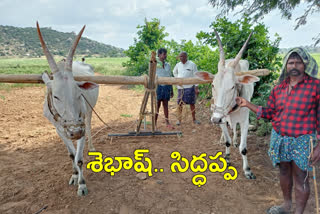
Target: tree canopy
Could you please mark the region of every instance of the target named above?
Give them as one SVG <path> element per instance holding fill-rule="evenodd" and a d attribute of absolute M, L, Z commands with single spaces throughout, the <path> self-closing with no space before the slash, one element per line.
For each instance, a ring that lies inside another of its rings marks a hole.
<path fill-rule="evenodd" d="M 160 25 L 160 19 L 154 18 L 149 22 L 146 18 L 143 25 L 137 25 L 138 33 L 137 31 L 138 38 L 134 38 L 134 44 L 130 46 L 128 50 L 123 52 L 130 58 L 128 62 L 124 63 L 123 66 L 127 67 L 127 73 L 130 75 L 140 75 L 148 72 L 148 64 L 150 56 L 151 51 L 155 51 L 159 48 L 164 38 L 169 34 L 165 32 L 165 27 Z"/>
<path fill-rule="evenodd" d="M 209 3 L 215 8 L 221 9 L 221 13 L 217 16 L 222 16 L 234 11 L 236 7 L 241 9 L 239 13 L 243 15 L 247 15 L 255 20 L 261 19 L 265 15 L 271 12 L 272 10 L 279 9 L 280 13 L 281 13 L 282 17 L 290 20 L 292 18 L 292 14 L 295 8 L 296 8 L 303 3 L 307 5 L 304 14 L 300 14 L 300 15 L 296 20 L 296 24 L 295 29 L 302 25 L 305 25 L 307 22 L 307 17 L 313 13 L 320 12 L 320 0 L 303 0 L 305 1 L 297 0 L 269 0 L 265 1 L 253 0 L 209 0 Z M 315 42 L 315 47 L 320 41 L 320 34 L 314 38 Z"/>

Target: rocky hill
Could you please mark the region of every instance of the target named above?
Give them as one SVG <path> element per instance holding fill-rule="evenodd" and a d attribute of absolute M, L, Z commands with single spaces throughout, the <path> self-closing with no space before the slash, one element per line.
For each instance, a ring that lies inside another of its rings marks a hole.
<path fill-rule="evenodd" d="M 0 56 L 32 57 L 37 57 L 43 55 L 36 28 L 29 27 L 25 28 L 22 28 L 10 26 L 4 26 L 0 25 Z M 51 53 L 55 55 L 66 56 L 69 50 L 76 35 L 77 34 L 73 32 L 69 33 L 65 33 L 54 30 L 50 28 L 41 28 L 42 33 L 45 41 Z M 78 45 L 76 52 L 77 55 L 91 56 L 110 57 L 117 57 L 124 56 L 123 49 L 108 45 L 82 37 Z"/>

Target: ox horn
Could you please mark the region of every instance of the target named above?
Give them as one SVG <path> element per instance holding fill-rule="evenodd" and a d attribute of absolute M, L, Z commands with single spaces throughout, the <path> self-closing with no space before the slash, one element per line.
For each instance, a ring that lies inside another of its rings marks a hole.
<path fill-rule="evenodd" d="M 223 66 L 224 68 L 225 64 L 225 56 L 221 40 L 219 35 L 215 29 L 214 28 L 214 32 L 216 36 L 218 42 L 220 55 L 219 64 L 219 66 Z"/>
<path fill-rule="evenodd" d="M 241 49 L 235 58 L 235 59 L 232 66 L 235 67 L 239 62 L 243 54 L 244 50 L 245 50 L 248 43 L 253 33 L 253 31 L 252 31 L 246 41 Z"/>
<path fill-rule="evenodd" d="M 73 56 L 75 52 L 77 46 L 79 42 L 83 32 L 85 28 L 85 24 L 77 36 L 72 46 L 69 51 L 66 61 L 65 68 L 67 71 L 71 71 L 72 73 L 72 66 Z"/>
<path fill-rule="evenodd" d="M 46 57 L 50 68 L 53 74 L 57 73 L 59 70 L 56 63 L 54 59 L 50 53 L 43 39 L 38 22 L 36 23 L 37 27 L 37 30 L 41 45 L 44 53 Z"/>

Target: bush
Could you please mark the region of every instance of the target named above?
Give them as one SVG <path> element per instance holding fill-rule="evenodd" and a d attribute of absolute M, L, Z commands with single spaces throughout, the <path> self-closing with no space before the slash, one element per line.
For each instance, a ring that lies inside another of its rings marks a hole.
<path fill-rule="evenodd" d="M 141 26 L 139 24 L 136 29 L 141 29 L 137 32 L 138 36 L 138 39 L 134 38 L 134 45 L 130 46 L 128 50 L 123 52 L 129 57 L 129 61 L 123 64 L 124 67 L 127 67 L 127 74 L 134 76 L 139 76 L 148 72 L 148 66 L 151 54 L 151 51 L 155 51 L 160 48 L 161 44 L 162 44 L 163 40 L 168 34 L 164 32 L 166 27 L 160 26 L 160 21 L 154 17 L 150 22 L 145 19 L 145 24 Z"/>

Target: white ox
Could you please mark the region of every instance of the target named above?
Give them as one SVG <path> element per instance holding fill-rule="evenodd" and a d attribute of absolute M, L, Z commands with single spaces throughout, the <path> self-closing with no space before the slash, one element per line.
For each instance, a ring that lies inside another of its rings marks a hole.
<path fill-rule="evenodd" d="M 67 147 L 69 155 L 72 160 L 73 169 L 73 173 L 68 184 L 73 185 L 78 184 L 78 195 L 83 196 L 88 194 L 88 192 L 83 174 L 83 152 L 86 139 L 85 134 L 87 134 L 89 143 L 89 150 L 94 150 L 91 140 L 91 119 L 92 111 L 90 105 L 94 107 L 97 101 L 99 91 L 99 87 L 97 84 L 90 82 L 76 82 L 73 75 L 94 75 L 92 67 L 83 63 L 73 63 L 73 56 L 77 46 L 85 27 L 85 25 L 76 38 L 65 61 L 57 64 L 50 53 L 42 37 L 38 23 L 37 22 L 37 27 L 39 38 L 53 76 L 53 80 L 50 79 L 47 73 L 42 74 L 42 78 L 47 87 L 47 91 L 44 106 L 44 115 L 56 128 L 57 133 L 64 142 Z M 73 144 L 73 140 L 77 141 L 76 149 Z"/>
<path fill-rule="evenodd" d="M 220 58 L 218 66 L 218 72 L 214 77 L 212 84 L 212 92 L 214 103 L 211 107 L 213 113 L 211 119 L 211 123 L 219 124 L 222 130 L 222 134 L 221 138 L 224 138 L 226 147 L 226 153 L 225 158 L 228 164 L 230 164 L 230 150 L 231 140 L 226 123 L 227 121 L 233 130 L 233 145 L 237 147 L 237 137 L 236 128 L 238 123 L 240 124 L 241 132 L 241 137 L 239 150 L 242 156 L 244 173 L 246 178 L 251 179 L 255 179 L 255 175 L 252 173 L 247 160 L 247 137 L 249 122 L 249 109 L 245 108 L 239 109 L 236 103 L 236 96 L 244 97 L 244 98 L 250 101 L 253 94 L 254 88 L 253 83 L 259 81 L 258 77 L 250 75 L 244 75 L 238 76 L 234 73 L 242 71 L 248 71 L 249 65 L 248 60 L 240 60 L 250 38 L 252 34 L 252 32 L 245 43 L 237 55 L 235 59 L 231 59 L 225 60 L 225 56 L 220 38 L 217 32 L 214 29 L 219 46 Z M 202 72 L 198 72 L 196 75 L 203 79 L 213 78 L 208 73 Z"/>

